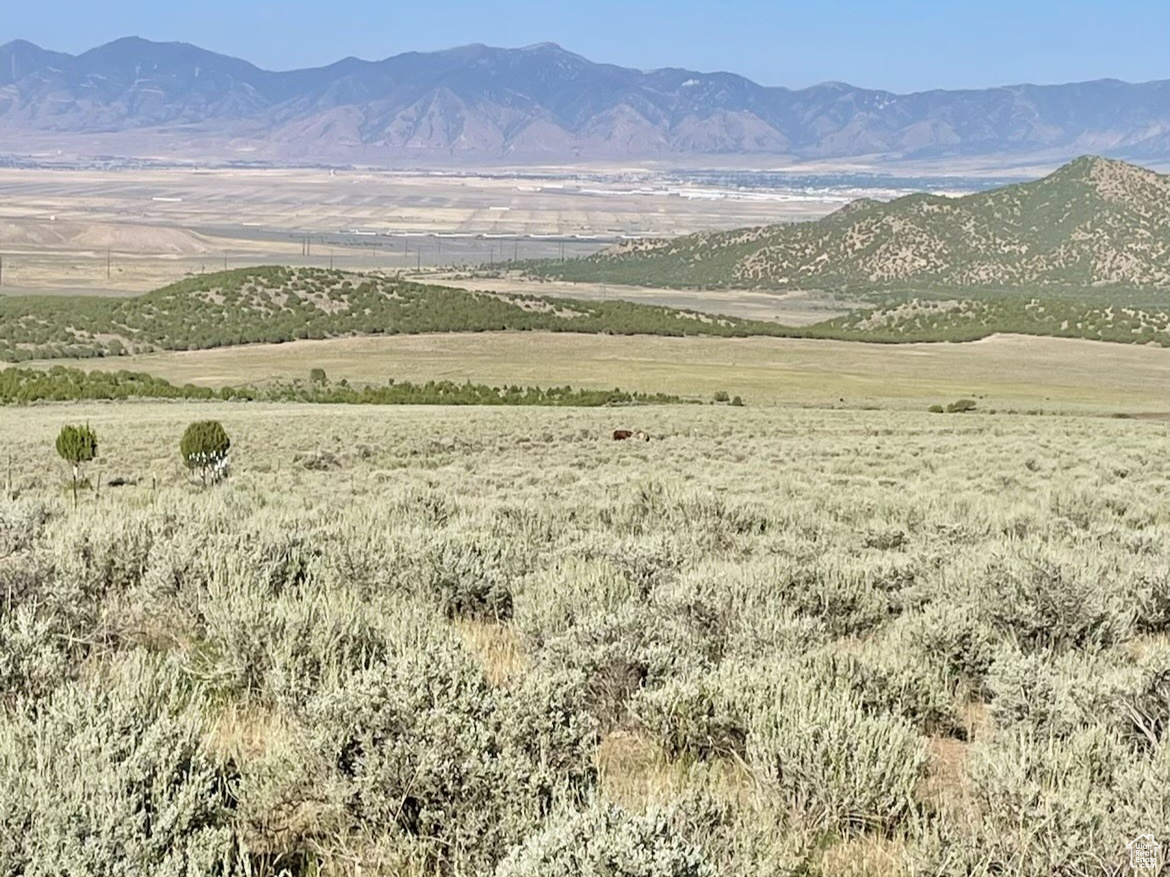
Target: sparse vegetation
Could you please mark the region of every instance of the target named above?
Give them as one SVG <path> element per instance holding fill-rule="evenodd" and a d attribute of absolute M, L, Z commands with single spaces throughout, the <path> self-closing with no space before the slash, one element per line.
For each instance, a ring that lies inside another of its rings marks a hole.
<path fill-rule="evenodd" d="M 1170 177 L 1121 162 L 1084 156 L 1043 179 L 956 198 L 916 193 L 885 204 L 870 199 L 855 202 L 819 221 L 696 234 L 665 240 L 635 240 L 582 260 L 530 262 L 519 267 L 533 275 L 565 280 L 695 288 L 849 289 L 911 288 L 921 290 L 988 288 L 1085 290 L 1151 288 L 1170 290 Z"/>
<path fill-rule="evenodd" d="M 62 409 L 32 406 L 0 422 L 0 441 L 17 459 L 16 499 L 0 499 L 0 812 L 21 831 L 0 832 L 0 871 L 130 868 L 198 874 L 575 874 L 588 867 L 632 875 L 896 873 L 1074 875 L 1121 867 L 1131 838 L 1170 833 L 1166 698 L 1170 521 L 1163 424 L 1133 419 L 1016 416 L 953 418 L 903 412 L 744 408 L 735 415 L 708 405 L 640 409 L 640 423 L 657 437 L 648 445 L 614 445 L 612 413 L 561 409 L 365 409 L 209 402 L 71 406 L 71 419 L 95 424 L 111 467 L 131 479 L 74 516 L 57 489 L 51 445 Z M 172 448 L 184 423 L 217 420 L 249 449 L 221 490 L 193 491 Z"/>

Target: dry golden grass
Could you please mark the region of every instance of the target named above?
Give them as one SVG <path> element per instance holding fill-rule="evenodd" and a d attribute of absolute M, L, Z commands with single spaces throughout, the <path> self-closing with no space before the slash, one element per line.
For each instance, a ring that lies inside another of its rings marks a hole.
<path fill-rule="evenodd" d="M 468 620 L 457 620 L 454 625 L 463 643 L 481 662 L 485 676 L 492 685 L 501 686 L 514 676 L 524 670 L 527 664 L 527 658 L 513 629 L 507 625 L 491 622 Z"/>
<path fill-rule="evenodd" d="M 904 844 L 900 840 L 866 835 L 841 841 L 824 850 L 819 863 L 819 871 L 827 877 L 894 877 L 907 873 Z"/>
<path fill-rule="evenodd" d="M 233 702 L 228 704 L 215 716 L 209 719 L 205 740 L 210 750 L 226 758 L 231 758 L 237 761 L 250 761 L 262 758 L 270 752 L 283 747 L 291 737 L 287 719 L 278 712 L 255 706 L 245 706 Z"/>
<path fill-rule="evenodd" d="M 741 396 L 749 406 L 783 404 L 854 408 L 870 406 L 919 408 L 963 398 L 977 399 L 979 409 L 1148 413 L 1165 412 L 1170 406 L 1166 395 L 1170 350 L 1066 339 L 1000 335 L 977 343 L 889 345 L 831 341 L 764 338 L 734 339 L 588 335 L 528 332 L 349 338 L 142 355 L 111 360 L 58 361 L 85 369 L 124 368 L 154 374 L 175 382 L 216 386 L 264 382 L 273 379 L 307 379 L 310 368 L 323 367 L 331 379 L 364 382 L 448 380 L 492 384 L 551 385 L 677 393 L 709 400 L 718 390 Z"/>
<path fill-rule="evenodd" d="M 602 793 L 610 801 L 628 809 L 640 812 L 650 805 L 665 802 L 676 796 L 685 785 L 685 771 L 668 759 L 664 751 L 653 741 L 639 734 L 624 730 L 611 732 L 603 738 L 597 752 L 597 767 Z"/>

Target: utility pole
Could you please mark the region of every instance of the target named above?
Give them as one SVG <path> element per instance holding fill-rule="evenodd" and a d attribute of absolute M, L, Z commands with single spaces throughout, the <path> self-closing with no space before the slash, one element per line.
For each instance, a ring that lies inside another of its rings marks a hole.
<path fill-rule="evenodd" d="M 3 257 L 4 256 L 0 255 L 0 287 L 4 286 L 3 285 Z"/>
<path fill-rule="evenodd" d="M 333 270 L 334 266 L 334 251 L 331 247 L 330 251 L 330 255 L 329 266 L 330 270 Z"/>
<path fill-rule="evenodd" d="M 224 271 L 227 271 L 228 267 L 228 254 L 226 248 L 224 254 L 224 261 L 223 263 L 224 267 Z"/>
<path fill-rule="evenodd" d="M 417 270 L 421 272 L 421 245 L 417 250 Z"/>
<path fill-rule="evenodd" d="M 108 280 L 111 275 L 111 249 L 108 245 L 107 250 L 107 267 L 106 276 Z"/>

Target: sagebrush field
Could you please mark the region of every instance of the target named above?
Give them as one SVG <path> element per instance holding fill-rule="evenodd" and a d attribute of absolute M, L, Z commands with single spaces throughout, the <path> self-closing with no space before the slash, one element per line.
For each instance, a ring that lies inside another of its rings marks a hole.
<path fill-rule="evenodd" d="M 1165 422 L 1100 418 L 672 406 L 579 410 L 125 402 L 2 409 L 0 441 L 10 460 L 0 512 L 0 873 L 601 875 L 1120 874 L 1131 839 L 1170 834 L 1170 493 Z M 232 477 L 204 490 L 180 467 L 178 440 L 188 422 L 216 418 L 232 436 Z M 64 423 L 90 423 L 100 442 L 76 511 L 52 441 Z M 613 442 L 617 427 L 647 430 L 651 442 Z"/>

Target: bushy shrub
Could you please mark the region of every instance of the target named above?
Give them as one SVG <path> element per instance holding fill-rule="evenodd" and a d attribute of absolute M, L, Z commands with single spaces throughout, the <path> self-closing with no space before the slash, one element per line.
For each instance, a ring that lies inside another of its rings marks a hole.
<path fill-rule="evenodd" d="M 1093 568 L 1074 568 L 1058 559 L 1039 554 L 997 560 L 988 565 L 977 588 L 981 614 L 999 634 L 1012 638 L 1024 650 L 1102 649 L 1127 638 L 1135 626 L 1134 607 L 1113 589 L 1101 587 L 1102 576 Z"/>
<path fill-rule="evenodd" d="M 353 826 L 378 826 L 390 844 L 410 851 L 410 857 L 444 873 L 468 873 L 492 867 L 508 849 L 533 831 L 557 802 L 578 800 L 595 785 L 592 757 L 596 737 L 592 721 L 578 709 L 580 686 L 563 675 L 513 693 L 493 690 L 470 660 L 458 651 L 437 644 L 436 648 L 407 651 L 395 660 L 356 674 L 310 701 L 307 714 L 340 818 Z"/>
<path fill-rule="evenodd" d="M 975 874 L 1040 874 L 1073 877 L 1084 874 L 1123 873 L 1129 862 L 1125 843 L 1147 832 L 1161 838 L 1170 828 L 1165 787 L 1155 785 L 1166 780 L 1166 764 L 1135 758 L 1113 731 L 1099 727 L 1080 731 L 1063 740 L 1038 739 L 1022 728 L 1003 735 L 992 745 L 977 745 L 969 764 L 969 785 L 982 818 L 966 829 L 946 821 L 928 828 L 914 855 L 919 864 L 913 871 L 944 875 Z"/>
<path fill-rule="evenodd" d="M 898 608 L 892 594 L 900 584 L 896 577 L 888 582 L 890 589 L 875 587 L 879 580 L 871 576 L 872 569 L 849 563 L 813 567 L 786 564 L 777 568 L 775 587 L 780 597 L 797 612 L 823 622 L 832 633 L 839 635 L 858 634 L 873 629 L 897 614 Z"/>
<path fill-rule="evenodd" d="M 0 559 L 14 555 L 31 547 L 50 516 L 48 508 L 41 503 L 10 500 L 6 498 L 0 498 Z"/>
<path fill-rule="evenodd" d="M 811 821 L 832 830 L 890 829 L 911 814 L 927 761 L 924 742 L 903 718 L 869 712 L 851 692 L 828 678 L 773 671 L 766 685 L 759 682 L 760 669 L 744 668 L 729 684 L 751 694 L 747 754 L 753 770 L 792 805 L 802 810 Z"/>
<path fill-rule="evenodd" d="M 855 695 L 864 709 L 875 715 L 893 715 L 902 718 L 923 735 L 957 737 L 965 736 L 959 709 L 959 703 L 949 679 L 925 654 L 908 662 L 900 643 L 894 642 L 882 647 L 874 647 L 860 655 L 843 655 L 830 651 L 812 656 L 805 662 L 814 678 L 832 678 Z"/>
<path fill-rule="evenodd" d="M 975 410 L 977 406 L 975 400 L 964 398 L 948 404 L 946 407 L 946 413 L 967 413 Z"/>
<path fill-rule="evenodd" d="M 581 619 L 567 631 L 544 642 L 538 654 L 540 673 L 556 668 L 574 668 L 584 673 L 587 702 L 591 713 L 606 731 L 625 720 L 629 698 L 640 691 L 657 687 L 669 679 L 709 669 L 711 665 L 708 646 L 692 627 L 649 606 L 626 606 L 616 611 Z"/>
<path fill-rule="evenodd" d="M 228 457 L 231 441 L 221 423 L 213 420 L 194 422 L 188 426 L 180 441 L 180 451 L 183 460 L 188 469 L 197 470 L 204 484 L 226 477 Z"/>
<path fill-rule="evenodd" d="M 429 579 L 424 586 L 428 593 L 436 597 L 444 614 L 449 618 L 509 620 L 513 613 L 513 588 L 525 570 L 521 560 L 504 539 L 481 536 L 472 538 L 438 540 L 430 550 Z"/>
<path fill-rule="evenodd" d="M 77 502 L 77 492 L 82 464 L 92 461 L 97 456 L 98 446 L 95 432 L 87 424 L 83 426 L 66 425 L 62 428 L 56 440 L 56 449 L 59 456 L 72 466 L 72 489 L 74 506 Z"/>
<path fill-rule="evenodd" d="M 748 721 L 737 698 L 726 690 L 718 676 L 669 680 L 659 689 L 643 692 L 631 703 L 631 711 L 638 724 L 651 733 L 669 757 L 675 759 L 682 757 L 703 760 L 721 757 L 745 757 Z"/>
<path fill-rule="evenodd" d="M 652 811 L 643 816 L 633 815 L 611 805 L 596 803 L 581 812 L 566 811 L 554 815 L 545 827 L 511 852 L 495 871 L 496 877 L 658 877 L 714 877 L 715 872 L 698 848 L 679 836 L 668 815 L 662 811 Z"/>
<path fill-rule="evenodd" d="M 13 711 L 0 721 L 0 810 L 5 828 L 0 834 L 0 871 L 7 874 L 83 874 L 138 873 L 186 875 L 228 875 L 243 873 L 242 854 L 233 826 L 235 766 L 214 760 L 203 747 L 198 716 L 177 702 L 170 685 L 176 669 L 131 656 L 119 679 L 109 687 L 98 684 L 68 684 L 34 711 Z"/>
<path fill-rule="evenodd" d="M 986 678 L 994 660 L 998 646 L 998 637 L 976 610 L 965 604 L 949 604 L 936 602 L 926 607 L 920 612 L 905 617 L 902 629 L 906 638 L 908 651 L 921 661 L 928 660 L 938 664 L 972 695 L 981 697 L 985 692 Z"/>

